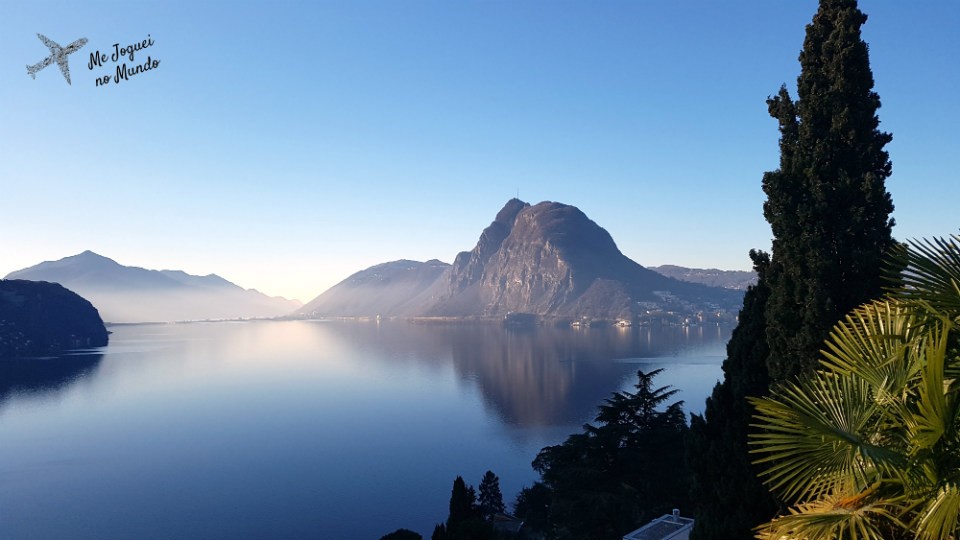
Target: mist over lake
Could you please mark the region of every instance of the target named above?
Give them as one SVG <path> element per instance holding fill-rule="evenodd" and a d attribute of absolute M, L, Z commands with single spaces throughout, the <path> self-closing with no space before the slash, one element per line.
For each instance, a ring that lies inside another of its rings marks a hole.
<path fill-rule="evenodd" d="M 519 489 L 537 478 L 529 463 L 543 446 L 557 444 L 592 418 L 599 403 L 613 391 L 632 388 L 638 369 L 666 368 L 656 382 L 677 387 L 688 411 L 699 412 L 720 371 L 730 327 L 541 328 L 513 331 L 494 325 L 420 325 L 403 322 L 361 323 L 308 321 L 113 326 L 109 347 L 55 359 L 0 361 L 0 538 L 62 539 L 199 538 L 205 539 L 312 538 L 375 539 L 402 526 L 426 535 L 446 517 L 451 482 L 458 474 L 475 486 L 488 468 L 498 474 L 508 506 Z"/>

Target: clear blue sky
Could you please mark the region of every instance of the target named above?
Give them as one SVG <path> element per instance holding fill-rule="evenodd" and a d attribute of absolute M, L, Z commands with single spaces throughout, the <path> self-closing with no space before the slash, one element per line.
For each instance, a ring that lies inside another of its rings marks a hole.
<path fill-rule="evenodd" d="M 816 1 L 430 1 L 420 0 L 295 2 L 34 2 L 0 1 L 0 274 L 90 249 L 129 265 L 219 274 L 243 286 L 306 301 L 358 269 L 398 258 L 452 260 L 456 253 L 473 247 L 481 230 L 516 191 L 524 201 L 554 200 L 577 206 L 611 233 L 623 252 L 643 265 L 673 264 L 747 269 L 749 248 L 769 248 L 770 230 L 762 216 L 761 174 L 778 166 L 776 122 L 768 117 L 764 100 L 784 83 L 794 90 L 804 30 L 816 9 Z M 893 133 L 891 180 L 898 239 L 957 233 L 960 171 L 960 1 L 863 0 L 860 6 L 870 17 L 864 29 L 882 107 L 882 128 Z M 95 76 L 115 74 L 115 63 L 87 70 L 90 53 L 145 40 L 149 34 L 155 45 L 135 54 L 135 64 L 159 58 L 160 66 L 118 84 L 95 87 Z M 24 68 L 48 55 L 37 31 L 65 46 L 83 36 L 90 41 L 70 58 L 70 87 L 53 64 L 31 79 Z"/>

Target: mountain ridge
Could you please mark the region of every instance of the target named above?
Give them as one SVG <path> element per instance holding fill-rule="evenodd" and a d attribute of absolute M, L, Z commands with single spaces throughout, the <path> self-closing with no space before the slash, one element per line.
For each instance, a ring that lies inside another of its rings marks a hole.
<path fill-rule="evenodd" d="M 87 250 L 79 254 L 45 262 L 9 273 L 5 279 L 20 279 L 58 283 L 91 301 L 98 309 L 105 320 L 111 322 L 162 322 L 194 320 L 270 317 L 286 315 L 300 307 L 301 303 L 280 297 L 271 297 L 253 289 L 245 289 L 216 274 L 197 276 L 178 270 L 155 270 L 123 265 L 112 259 Z"/>
<path fill-rule="evenodd" d="M 668 264 L 648 268 L 663 275 L 684 281 L 712 286 L 744 291 L 750 286 L 756 283 L 757 275 L 755 271 L 732 270 L 723 270 L 715 268 L 693 268 Z"/>

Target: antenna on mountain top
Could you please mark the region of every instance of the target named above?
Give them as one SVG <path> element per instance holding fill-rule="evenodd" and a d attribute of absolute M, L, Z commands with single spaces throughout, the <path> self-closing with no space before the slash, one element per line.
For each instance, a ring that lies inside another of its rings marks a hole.
<path fill-rule="evenodd" d="M 519 199 L 519 186 L 517 189 L 516 195 L 516 199 L 520 200 Z"/>

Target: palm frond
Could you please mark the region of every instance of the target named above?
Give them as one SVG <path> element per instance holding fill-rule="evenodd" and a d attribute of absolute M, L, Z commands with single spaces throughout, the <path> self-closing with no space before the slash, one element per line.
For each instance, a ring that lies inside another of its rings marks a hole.
<path fill-rule="evenodd" d="M 812 538 L 818 538 L 842 540 L 882 540 L 886 538 L 890 524 L 897 524 L 897 519 L 886 507 L 884 503 L 871 503 L 855 506 L 843 505 L 840 497 L 835 495 L 827 498 L 797 505 L 789 510 L 790 514 L 777 519 L 756 529 L 758 538 L 765 540 L 792 540 Z"/>
<path fill-rule="evenodd" d="M 911 424 L 908 428 L 909 434 L 915 446 L 914 453 L 926 452 L 933 448 L 947 431 L 953 420 L 948 413 L 948 409 L 944 371 L 944 360 L 946 352 L 947 334 L 933 329 L 922 340 L 917 362 L 922 368 L 918 399 L 916 401 L 916 414 L 912 415 Z"/>
<path fill-rule="evenodd" d="M 956 313 L 960 312 L 960 236 L 952 235 L 951 237 L 920 240 L 913 240 L 906 246 L 899 246 L 895 251 L 894 257 L 901 268 L 900 285 L 891 292 L 895 297 L 913 300 L 921 300 L 927 302 L 935 311 Z"/>
<path fill-rule="evenodd" d="M 960 536 L 960 525 L 957 520 L 960 516 L 960 487 L 954 484 L 949 484 L 942 487 L 918 514 L 913 526 L 919 540 L 952 540 Z"/>
<path fill-rule="evenodd" d="M 921 540 L 958 540 L 960 536 L 960 313 L 960 236 L 901 244 L 889 265 L 897 284 L 887 298 L 859 307 L 833 328 L 823 350 L 822 371 L 775 389 L 768 398 L 750 400 L 757 410 L 749 443 L 767 485 L 790 501 L 799 501 L 788 514 L 758 529 L 758 537 L 768 539 L 860 539 L 914 537 Z"/>
<path fill-rule="evenodd" d="M 754 426 L 762 430 L 750 435 L 751 453 L 761 455 L 753 462 L 766 467 L 762 474 L 769 488 L 791 501 L 801 497 L 817 497 L 836 489 L 837 485 L 852 477 L 862 486 L 874 483 L 877 468 L 900 467 L 905 460 L 903 455 L 874 443 L 872 435 L 876 432 L 876 424 L 883 418 L 883 410 L 870 396 L 870 388 L 865 380 L 833 374 L 820 373 L 797 384 L 788 384 L 781 387 L 770 397 L 750 400 L 756 409 Z"/>
<path fill-rule="evenodd" d="M 905 360 L 919 329 L 913 306 L 886 300 L 864 305 L 854 311 L 834 327 L 826 344 L 827 350 L 822 351 L 824 358 L 821 363 L 826 370 L 846 375 L 853 374 L 866 380 L 873 389 L 874 399 L 886 404 L 895 404 L 903 400 L 903 393 L 908 390 L 907 382 L 916 375 L 917 368 L 915 364 Z"/>

